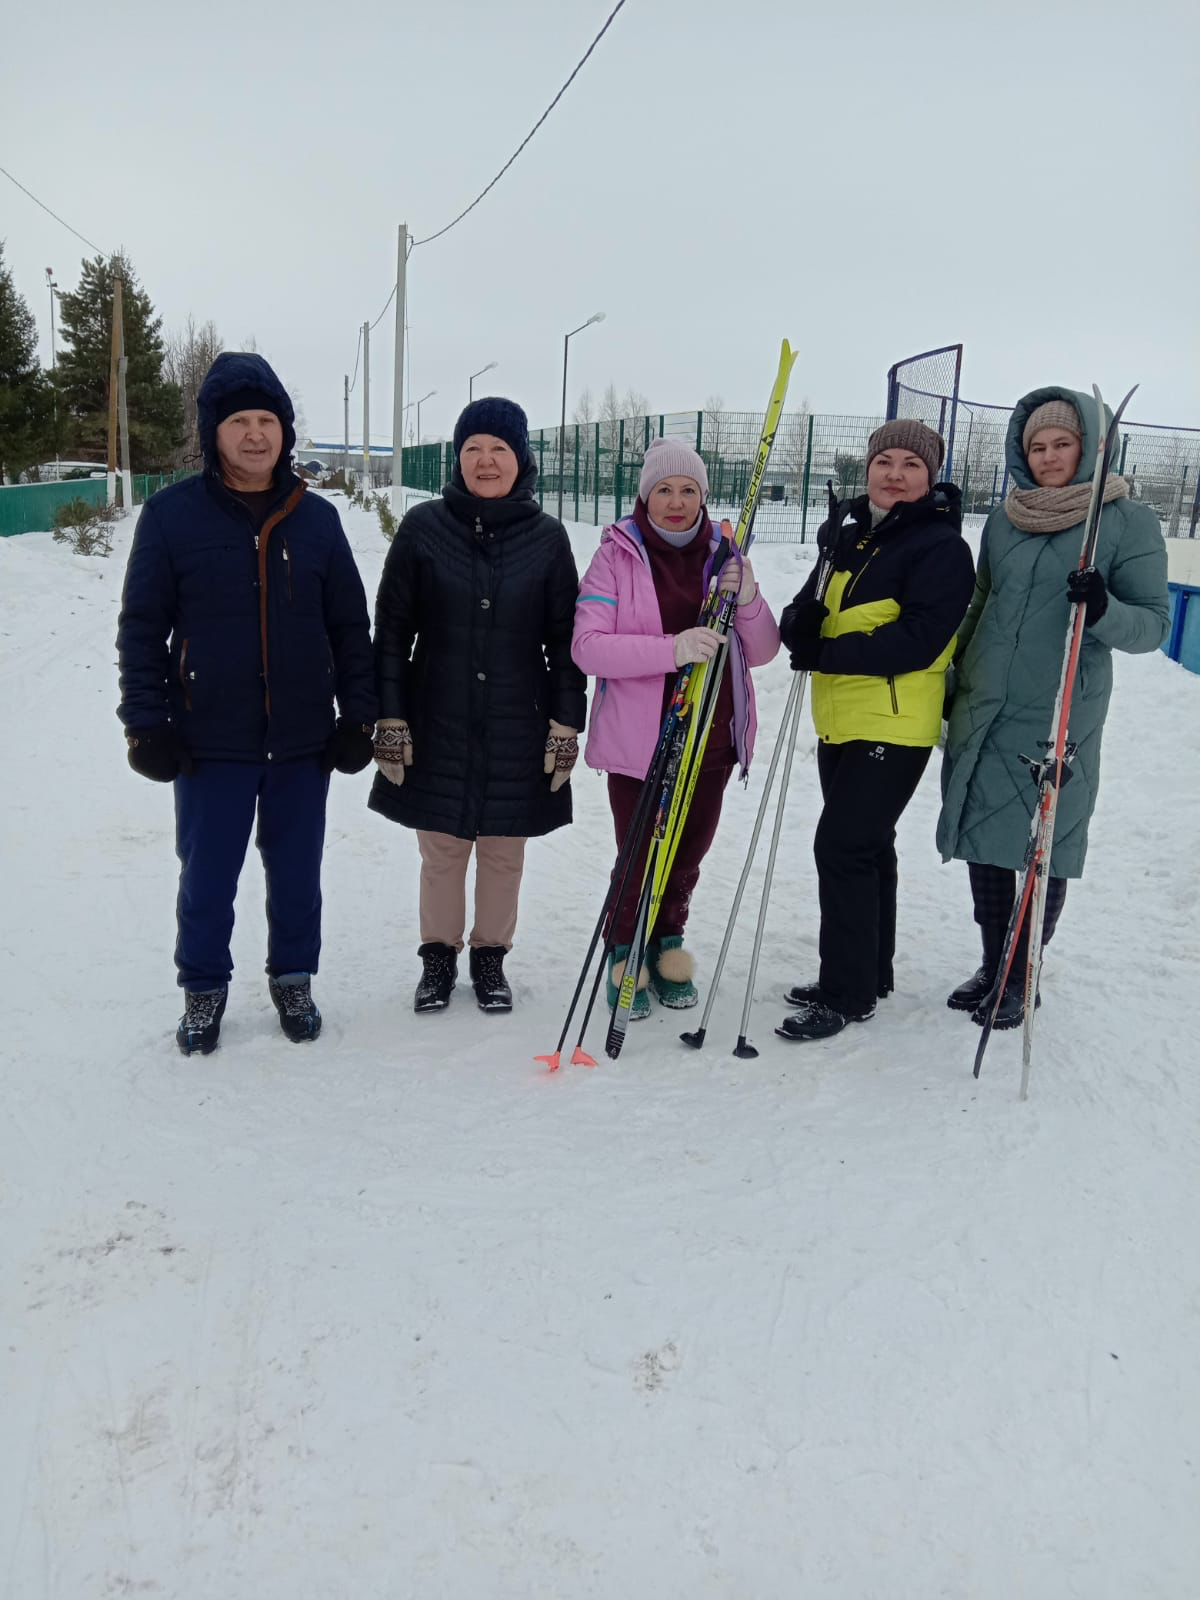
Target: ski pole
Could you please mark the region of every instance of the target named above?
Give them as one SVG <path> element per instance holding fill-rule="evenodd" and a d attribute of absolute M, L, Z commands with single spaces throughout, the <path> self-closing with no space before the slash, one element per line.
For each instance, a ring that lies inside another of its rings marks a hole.
<path fill-rule="evenodd" d="M 561 1064 L 561 1053 L 586 980 L 587 974 L 611 911 L 614 923 L 626 893 L 631 867 L 644 836 L 655 794 L 653 779 L 669 746 L 667 735 L 671 720 L 668 716 L 660 740 L 660 745 L 638 798 L 633 818 L 622 844 L 598 918 L 593 930 L 555 1050 L 551 1054 L 536 1056 L 534 1061 L 546 1063 L 551 1072 L 558 1070 Z M 583 1029 L 592 1010 L 590 1001 Z"/>
<path fill-rule="evenodd" d="M 733 1054 L 740 1059 L 755 1059 L 759 1053 L 756 1048 L 747 1042 L 746 1033 L 753 997 L 754 986 L 765 928 L 767 909 L 773 878 L 803 700 L 803 690 L 809 674 L 796 674 L 802 679 L 789 734 L 775 820 L 761 896 L 759 912 L 741 1019 L 741 1029 Z"/>
<path fill-rule="evenodd" d="M 723 939 L 699 1026 L 696 1030 L 680 1033 L 681 1041 L 698 1050 L 703 1046 L 710 1017 L 746 886 L 751 872 L 766 811 L 789 726 L 793 720 L 798 696 L 802 696 L 802 674 L 794 674 L 779 733 L 772 755 L 754 823 L 744 864 L 727 922 Z"/>

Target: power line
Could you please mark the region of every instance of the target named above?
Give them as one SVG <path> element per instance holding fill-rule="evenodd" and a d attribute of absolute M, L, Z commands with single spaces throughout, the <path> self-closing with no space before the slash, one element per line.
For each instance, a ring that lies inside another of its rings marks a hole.
<path fill-rule="evenodd" d="M 356 347 L 356 352 L 354 368 L 354 375 L 349 387 L 347 394 L 353 393 L 356 385 L 362 346 L 362 328 L 360 324 L 358 332 L 358 339 Z"/>
<path fill-rule="evenodd" d="M 376 327 L 388 310 L 397 291 L 398 283 L 394 283 L 388 299 L 379 315 L 370 326 L 372 331 Z"/>
<path fill-rule="evenodd" d="M 443 228 L 421 240 L 414 241 L 412 248 L 432 242 L 441 237 L 466 217 L 499 181 L 526 147 L 557 105 L 591 55 L 619 12 L 625 4 L 625 0 L 618 0 L 616 4 L 601 28 L 571 73 L 521 144 L 492 180 L 464 210 Z"/>
<path fill-rule="evenodd" d="M 108 256 L 109 252 L 105 251 L 88 239 L 63 219 L 22 184 L 4 167 L 0 165 L 0 172 L 56 221 L 101 256 Z"/>
<path fill-rule="evenodd" d="M 616 4 L 576 65 L 528 134 L 495 176 L 467 207 L 443 228 L 421 240 L 409 240 L 406 259 L 418 245 L 428 244 L 445 235 L 474 209 L 496 185 L 513 164 L 551 114 L 586 63 L 627 0 L 617 0 Z M 387 312 L 397 292 L 398 280 L 393 285 L 387 301 L 368 331 L 373 331 Z M 355 375 L 350 387 L 352 393 L 356 382 L 362 342 L 361 327 L 355 362 Z M 408 325 L 406 316 L 406 334 Z"/>

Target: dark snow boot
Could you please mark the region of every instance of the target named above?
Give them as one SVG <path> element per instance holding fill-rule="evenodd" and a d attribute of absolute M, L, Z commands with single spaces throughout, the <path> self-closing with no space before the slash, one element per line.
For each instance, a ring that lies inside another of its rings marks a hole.
<path fill-rule="evenodd" d="M 457 953 L 452 946 L 438 942 L 430 942 L 421 945 L 417 951 L 423 962 L 423 971 L 414 995 L 414 1011 L 419 1013 L 444 1009 L 448 1006 L 451 994 L 456 985 L 457 967 Z"/>
<path fill-rule="evenodd" d="M 795 984 L 784 996 L 786 1003 L 799 1007 L 812 1003 L 830 1004 L 821 988 L 819 983 Z M 886 998 L 892 991 L 892 985 L 883 986 L 882 982 L 877 991 L 877 998 Z"/>
<path fill-rule="evenodd" d="M 972 976 L 952 991 L 946 1002 L 950 1009 L 972 1011 L 986 1000 L 993 987 L 1003 951 L 1006 929 L 985 924 L 981 929 L 983 956 L 982 963 Z"/>
<path fill-rule="evenodd" d="M 506 952 L 504 947 L 472 947 L 469 953 L 469 967 L 471 980 L 479 1008 L 486 1012 L 506 1012 L 512 1009 L 512 992 L 503 972 L 503 963 Z"/>
<path fill-rule="evenodd" d="M 316 1039 L 321 1031 L 322 1017 L 312 997 L 310 973 L 296 972 L 269 978 L 269 991 L 271 999 L 278 1013 L 281 1029 L 291 1042 L 308 1042 Z"/>
<path fill-rule="evenodd" d="M 1024 1023 L 1024 988 L 1025 976 L 1023 968 L 1020 973 L 1012 975 L 1005 987 L 993 1024 L 994 1030 L 1004 1030 L 1016 1028 Z M 971 1013 L 972 1021 L 982 1028 L 986 1024 L 991 1007 L 987 995 Z M 1035 999 L 1035 1009 L 1041 1006 L 1040 989 Z"/>
<path fill-rule="evenodd" d="M 851 1022 L 865 1022 L 875 1015 L 875 1004 L 864 1010 L 847 1009 L 824 1000 L 808 1002 L 781 1024 L 775 1031 L 778 1036 L 789 1040 L 810 1041 L 827 1038 L 839 1033 Z"/>
<path fill-rule="evenodd" d="M 215 989 L 200 991 L 185 990 L 185 1012 L 177 1027 L 176 1038 L 179 1049 L 185 1056 L 197 1052 L 206 1055 L 215 1049 L 219 1041 L 221 1019 L 227 1003 L 227 986 Z"/>

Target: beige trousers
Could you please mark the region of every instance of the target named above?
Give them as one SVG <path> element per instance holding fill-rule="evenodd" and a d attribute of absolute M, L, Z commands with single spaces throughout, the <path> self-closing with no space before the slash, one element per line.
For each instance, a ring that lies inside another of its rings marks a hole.
<path fill-rule="evenodd" d="M 417 830 L 421 861 L 419 912 L 421 943 L 439 942 L 463 950 L 466 915 L 466 871 L 473 848 L 476 856 L 475 899 L 475 921 L 469 940 L 471 947 L 501 947 L 511 949 L 516 923 L 526 838 L 483 835 L 473 842 L 437 832 Z"/>

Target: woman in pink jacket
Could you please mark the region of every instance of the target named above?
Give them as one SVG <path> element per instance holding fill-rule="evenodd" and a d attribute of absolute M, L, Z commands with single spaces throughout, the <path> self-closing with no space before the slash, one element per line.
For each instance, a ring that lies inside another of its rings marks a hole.
<path fill-rule="evenodd" d="M 716 632 L 696 625 L 710 577 L 712 554 L 720 539 L 707 512 L 708 481 L 702 458 L 679 440 L 659 439 L 647 450 L 633 514 L 604 529 L 600 546 L 581 583 L 572 646 L 575 664 L 598 680 L 592 703 L 585 754 L 587 765 L 606 772 L 618 848 L 627 834 L 657 742 L 679 667 L 711 658 L 723 645 Z M 780 648 L 777 623 L 758 589 L 750 563 L 733 558 L 727 564 L 720 587 L 739 596 L 730 650 L 709 740 L 634 1002 L 632 1017 L 648 1016 L 650 991 L 665 1006 L 682 1009 L 695 1005 L 694 960 L 682 944 L 689 903 L 718 824 L 725 789 L 735 765 L 748 770 L 756 728 L 754 697 L 748 668 L 768 663 Z M 608 997 L 614 1003 L 632 937 L 637 895 L 629 892 L 613 927 Z M 631 871 L 630 883 L 640 884 L 645 847 Z"/>

